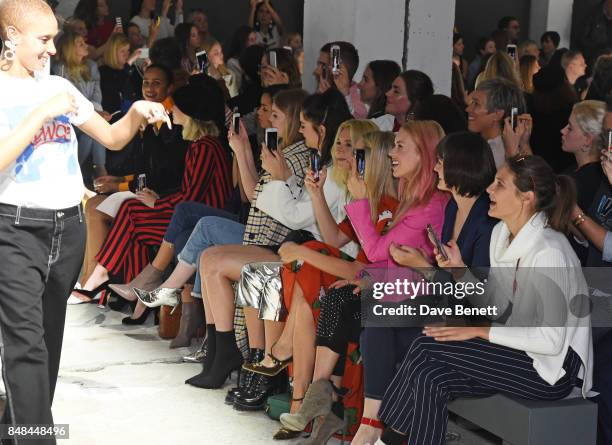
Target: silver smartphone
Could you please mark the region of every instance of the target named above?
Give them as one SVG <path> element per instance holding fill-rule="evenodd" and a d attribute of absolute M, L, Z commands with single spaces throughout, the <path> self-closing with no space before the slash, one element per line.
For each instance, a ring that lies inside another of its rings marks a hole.
<path fill-rule="evenodd" d="M 513 131 L 517 131 L 516 130 L 518 123 L 518 108 L 516 107 L 512 107 L 511 110 L 510 116 L 511 124 Z"/>
<path fill-rule="evenodd" d="M 203 50 L 196 53 L 196 58 L 198 66 L 198 70 L 199 69 L 201 73 L 206 73 L 208 68 L 209 62 L 207 54 L 208 53 L 204 50 Z"/>
<path fill-rule="evenodd" d="M 232 129 L 234 133 L 234 134 L 239 135 L 240 129 L 240 120 L 241 114 L 237 112 L 234 112 L 232 118 Z"/>
<path fill-rule="evenodd" d="M 506 48 L 506 51 L 509 56 L 516 62 L 517 60 L 517 46 L 514 44 L 508 44 Z"/>
<path fill-rule="evenodd" d="M 268 54 L 269 62 L 270 66 L 271 66 L 274 68 L 278 68 L 277 59 L 277 55 L 276 51 L 270 51 Z"/>
<path fill-rule="evenodd" d="M 265 141 L 267 148 L 271 151 L 277 151 L 278 147 L 278 130 L 275 128 L 268 128 L 265 132 Z"/>
<path fill-rule="evenodd" d="M 341 61 L 340 54 L 340 46 L 337 45 L 333 45 L 330 50 L 331 63 L 332 71 L 333 74 L 337 74 L 339 72 L 340 68 Z"/>
<path fill-rule="evenodd" d="M 146 187 L 146 174 L 139 174 L 138 177 L 137 192 L 142 192 Z"/>

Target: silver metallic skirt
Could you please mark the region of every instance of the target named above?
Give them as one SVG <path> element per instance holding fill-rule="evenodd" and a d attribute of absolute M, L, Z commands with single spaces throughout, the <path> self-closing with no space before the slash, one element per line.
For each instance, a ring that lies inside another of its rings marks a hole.
<path fill-rule="evenodd" d="M 258 262 L 244 265 L 241 271 L 240 279 L 236 287 L 236 306 L 243 307 L 248 307 L 259 309 L 259 318 L 263 320 L 274 321 L 282 321 L 286 318 L 287 312 L 283 304 L 282 285 L 280 272 L 283 262 Z"/>

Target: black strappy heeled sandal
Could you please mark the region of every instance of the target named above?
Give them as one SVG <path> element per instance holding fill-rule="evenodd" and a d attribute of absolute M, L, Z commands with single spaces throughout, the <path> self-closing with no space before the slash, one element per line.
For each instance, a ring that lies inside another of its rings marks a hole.
<path fill-rule="evenodd" d="M 75 288 L 72 291 L 72 293 L 76 293 L 89 298 L 91 300 L 85 302 L 92 302 L 97 294 L 103 291 L 104 290 L 108 290 L 108 285 L 110 284 L 110 280 L 107 280 L 101 284 L 94 289 L 92 290 L 79 289 Z"/>

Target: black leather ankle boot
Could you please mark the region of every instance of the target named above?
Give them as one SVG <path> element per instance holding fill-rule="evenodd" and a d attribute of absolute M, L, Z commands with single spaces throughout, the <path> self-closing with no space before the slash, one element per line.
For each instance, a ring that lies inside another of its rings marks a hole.
<path fill-rule="evenodd" d="M 264 410 L 267 399 L 270 395 L 281 393 L 287 389 L 287 375 L 285 370 L 278 375 L 273 377 L 269 377 L 261 374 L 254 374 L 248 391 L 240 393 L 236 398 L 233 405 L 234 409 L 241 411 L 253 411 Z"/>
<path fill-rule="evenodd" d="M 243 369 L 239 376 L 239 380 L 236 387 L 229 389 L 225 398 L 225 404 L 232 405 L 238 396 L 243 392 L 247 391 L 251 384 L 254 374 L 253 372 Z M 264 349 L 250 349 L 247 361 L 249 363 L 256 363 L 264 359 L 265 353 Z"/>

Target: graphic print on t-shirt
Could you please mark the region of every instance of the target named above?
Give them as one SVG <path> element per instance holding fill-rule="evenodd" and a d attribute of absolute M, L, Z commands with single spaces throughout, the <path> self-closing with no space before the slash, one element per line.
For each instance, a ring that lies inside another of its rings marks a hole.
<path fill-rule="evenodd" d="M 30 144 L 16 160 L 14 174 L 16 182 L 21 183 L 38 181 L 42 179 L 42 168 L 45 159 L 41 156 L 34 156 L 37 149 L 48 144 L 54 144 L 56 152 L 54 156 L 60 156 L 64 158 L 65 168 L 64 174 L 73 175 L 77 174 L 79 166 L 77 158 L 73 152 L 72 145 L 73 129 L 67 116 L 63 115 L 45 123 L 41 129 L 34 137 Z M 45 149 L 50 150 L 49 145 Z"/>

